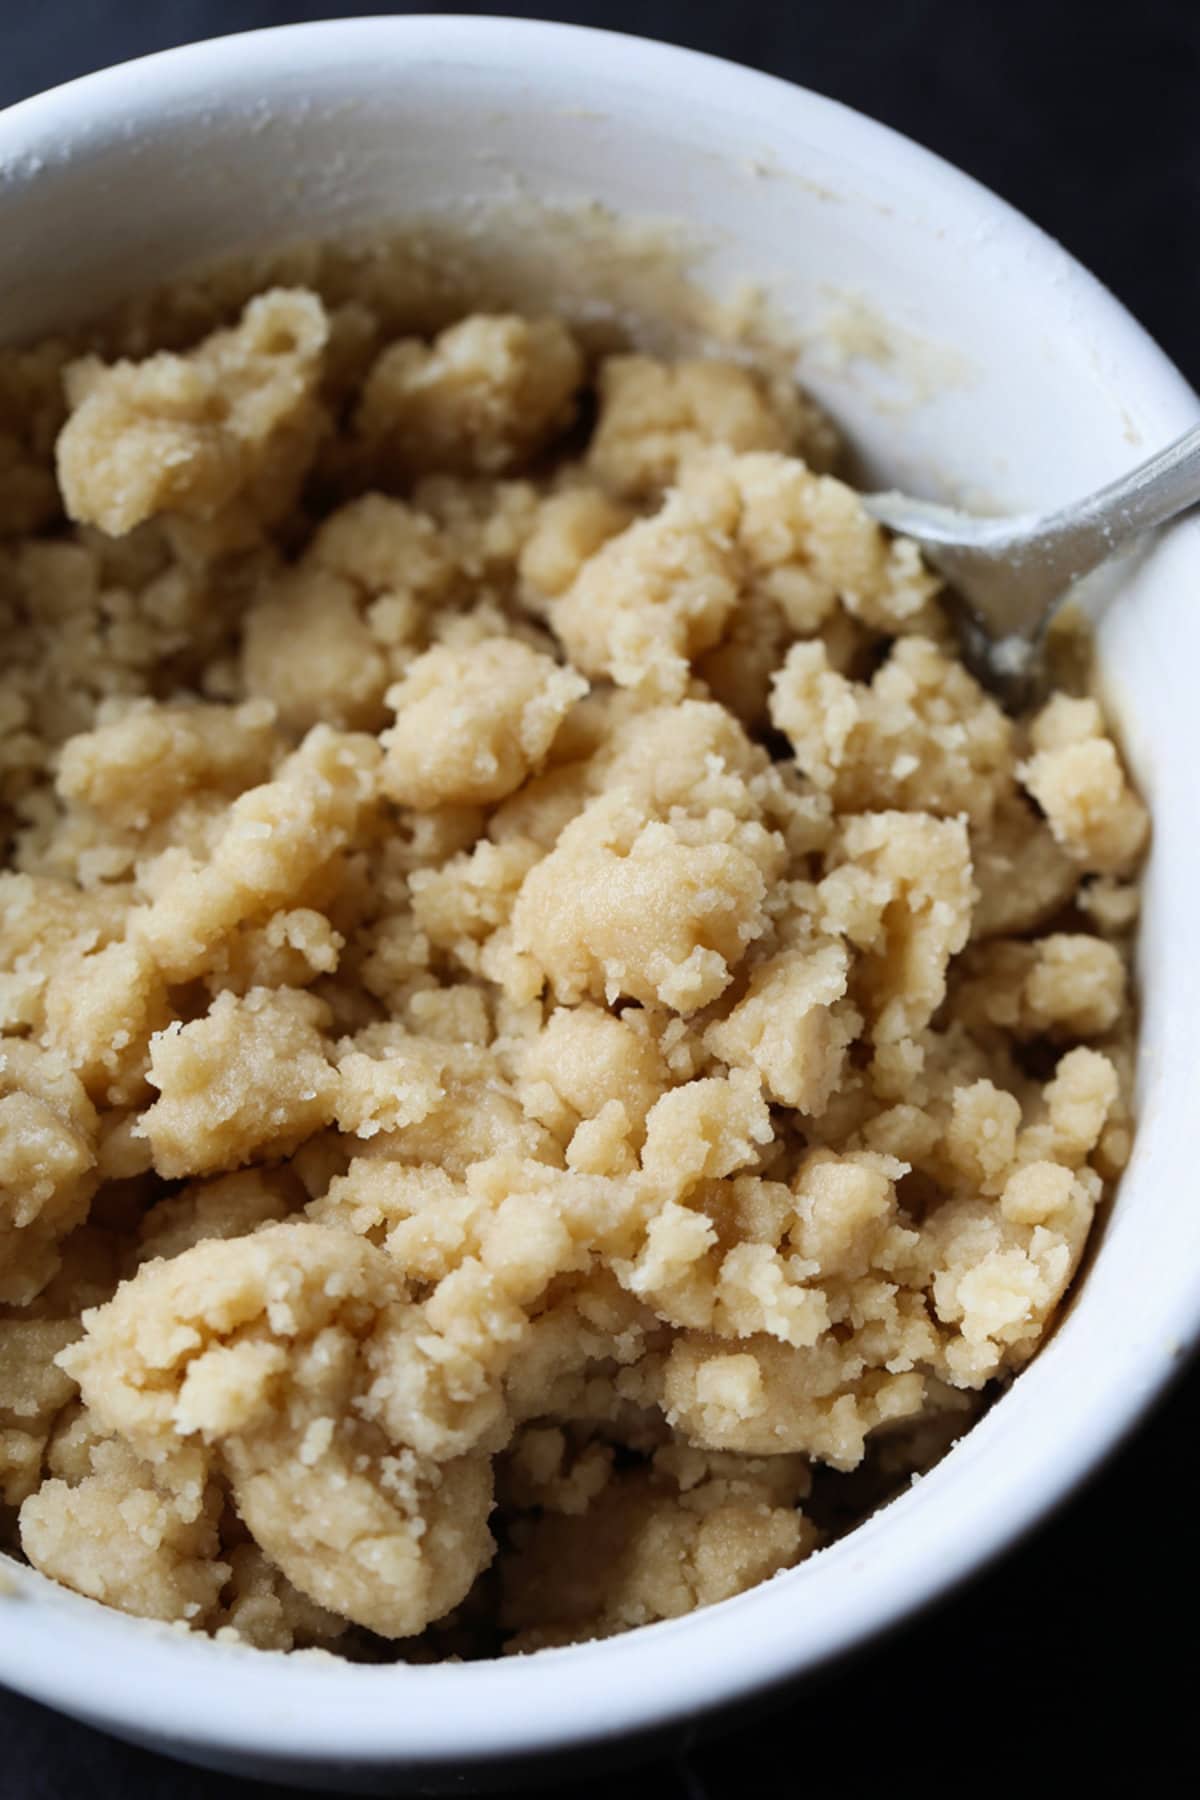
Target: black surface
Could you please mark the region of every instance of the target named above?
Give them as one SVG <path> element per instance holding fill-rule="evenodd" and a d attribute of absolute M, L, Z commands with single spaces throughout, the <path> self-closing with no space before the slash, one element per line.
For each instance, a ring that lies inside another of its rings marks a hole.
<path fill-rule="evenodd" d="M 816 1687 L 778 1698 L 768 1718 L 698 1744 L 686 1757 L 548 1790 L 586 1800 L 620 1790 L 672 1800 L 735 1800 L 767 1793 L 908 1791 L 908 1782 L 957 1793 L 1002 1774 L 1035 1797 L 1062 1779 L 1076 1787 L 1107 1773 L 1187 1779 L 1197 1661 L 1189 1621 L 1200 1573 L 1194 1517 L 1200 1373 L 1192 1371 L 1157 1416 L 1082 1497 L 979 1583 Z M 496 5 L 439 9 L 466 13 L 509 10 L 655 35 L 766 68 L 837 97 L 903 130 L 985 181 L 1061 239 L 1132 308 L 1194 382 L 1200 382 L 1200 5 L 1196 0 L 1151 0 L 1106 7 L 1092 0 L 790 0 L 664 0 L 542 8 Z M 122 58 L 226 31 L 357 12 L 436 10 L 231 0 L 0 0 L 0 105 Z M 288 1792 L 199 1773 L 114 1743 L 0 1690 L 0 1795 L 6 1800 L 266 1800 Z M 1200 1205 L 1195 1188 L 1178 1192 L 1179 1206 Z"/>

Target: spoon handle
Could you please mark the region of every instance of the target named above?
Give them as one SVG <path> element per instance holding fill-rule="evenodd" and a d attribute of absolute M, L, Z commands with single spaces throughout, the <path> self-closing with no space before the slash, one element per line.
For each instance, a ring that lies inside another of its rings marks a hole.
<path fill-rule="evenodd" d="M 1099 565 L 1130 538 L 1170 520 L 1200 500 L 1200 426 L 1195 427 L 1132 470 L 1080 502 L 1069 506 L 1045 519 L 1037 534 L 1045 552 L 1053 548 L 1056 560 L 1069 565 L 1075 574 L 1082 574 Z"/>
<path fill-rule="evenodd" d="M 1027 686 L 1029 665 L 1054 610 L 1075 582 L 1104 563 L 1129 540 L 1168 521 L 1200 501 L 1200 426 L 1194 428 L 1135 468 L 1088 497 L 1037 519 L 964 519 L 951 512 L 889 495 L 868 497 L 868 507 L 881 522 L 916 539 L 931 562 L 966 603 L 965 639 L 969 660 L 988 683 L 1015 703 L 1018 692 Z"/>

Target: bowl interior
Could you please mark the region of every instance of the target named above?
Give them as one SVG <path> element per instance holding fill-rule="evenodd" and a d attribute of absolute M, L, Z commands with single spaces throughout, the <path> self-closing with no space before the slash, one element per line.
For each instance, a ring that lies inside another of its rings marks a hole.
<path fill-rule="evenodd" d="M 290 29 L 190 48 L 90 79 L 0 115 L 0 340 L 43 334 L 196 264 L 261 245 L 438 217 L 479 257 L 498 256 L 513 279 L 587 317 L 653 318 L 676 288 L 680 246 L 696 283 L 726 299 L 753 279 L 796 342 L 799 374 L 846 429 L 872 479 L 996 507 L 1040 508 L 1100 484 L 1195 420 L 1195 397 L 1123 311 L 1053 244 L 968 180 L 906 142 L 829 102 L 745 71 L 639 41 L 500 20 L 405 18 Z M 1192 1020 L 1200 1014 L 1200 965 L 1188 941 L 1200 856 L 1195 828 L 1200 737 L 1190 671 L 1200 660 L 1200 526 L 1185 524 L 1142 559 L 1100 621 L 1099 646 L 1112 705 L 1156 819 L 1141 958 L 1144 1006 L 1138 1147 L 1081 1293 L 1042 1355 L 945 1463 L 859 1531 L 793 1572 L 723 1607 L 619 1640 L 512 1663 L 436 1669 L 363 1669 L 228 1650 L 103 1612 L 21 1570 L 0 1600 L 0 1678 L 103 1724 L 284 1770 L 297 1758 L 428 1768 L 644 1728 L 809 1667 L 898 1616 L 1009 1540 L 1095 1463 L 1182 1356 L 1200 1318 L 1200 1208 L 1194 1207 Z M 669 233 L 612 233 L 608 218 L 669 221 Z"/>

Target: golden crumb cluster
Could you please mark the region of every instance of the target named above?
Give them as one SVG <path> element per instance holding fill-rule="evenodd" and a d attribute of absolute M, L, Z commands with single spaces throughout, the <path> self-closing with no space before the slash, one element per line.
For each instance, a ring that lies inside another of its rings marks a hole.
<path fill-rule="evenodd" d="M 556 319 L 475 313 L 426 336 L 396 332 L 371 300 L 313 282 L 207 311 L 190 288 L 160 334 L 8 352 L 0 359 L 0 803 L 0 1495 L 8 1543 L 45 1574 L 109 1605 L 274 1649 L 338 1644 L 349 1655 L 475 1655 L 561 1644 L 684 1613 L 789 1568 L 952 1441 L 987 1388 L 1033 1355 L 1077 1266 L 1098 1201 L 1130 1150 L 1128 945 L 1147 820 L 1093 700 L 1058 694 L 1030 720 L 1010 720 L 963 668 L 932 577 L 909 542 L 890 539 L 832 474 L 829 425 L 787 385 L 734 362 L 594 353 Z"/>

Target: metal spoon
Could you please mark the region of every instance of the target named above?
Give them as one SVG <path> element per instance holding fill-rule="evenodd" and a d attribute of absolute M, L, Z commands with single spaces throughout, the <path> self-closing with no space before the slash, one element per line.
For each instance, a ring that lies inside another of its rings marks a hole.
<path fill-rule="evenodd" d="M 1036 686 L 1048 624 L 1074 582 L 1107 561 L 1132 538 L 1175 517 L 1200 500 L 1200 425 L 1121 477 L 1087 498 L 1046 515 L 987 519 L 892 492 L 865 496 L 866 509 L 887 528 L 912 538 L 963 603 L 963 651 L 978 677 L 1012 708 L 1025 703 Z"/>

